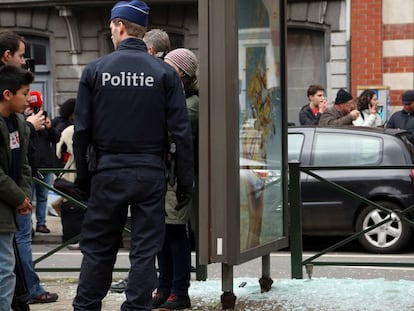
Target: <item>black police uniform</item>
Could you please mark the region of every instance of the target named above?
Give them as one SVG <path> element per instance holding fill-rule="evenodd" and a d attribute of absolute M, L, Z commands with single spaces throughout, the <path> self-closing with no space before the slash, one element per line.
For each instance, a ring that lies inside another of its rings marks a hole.
<path fill-rule="evenodd" d="M 128 206 L 131 208 L 131 245 L 130 256 L 131 266 L 126 293 L 127 299 L 121 310 L 129 310 L 136 306 L 146 306 L 150 310 L 152 301 L 150 293 L 156 286 L 155 256 L 162 247 L 164 232 L 164 217 L 166 182 L 165 176 L 164 155 L 167 144 L 168 132 L 172 134 L 177 146 L 177 184 L 186 187 L 192 187 L 194 174 L 191 128 L 188 118 L 184 91 L 179 76 L 172 67 L 147 53 L 147 47 L 141 39 L 128 38 L 122 41 L 117 50 L 87 65 L 81 77 L 75 109 L 75 118 L 74 149 L 77 168 L 77 183 L 84 188 L 90 183 L 90 196 L 81 234 L 80 246 L 83 256 L 77 295 L 73 304 L 76 310 L 100 310 L 101 302 L 110 287 L 112 272 L 126 219 Z M 85 155 L 89 144 L 94 146 L 97 152 L 97 168 L 90 181 Z"/>

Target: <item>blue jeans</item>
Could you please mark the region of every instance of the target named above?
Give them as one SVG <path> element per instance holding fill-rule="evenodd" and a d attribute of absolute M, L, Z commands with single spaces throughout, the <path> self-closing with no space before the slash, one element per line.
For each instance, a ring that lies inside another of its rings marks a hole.
<path fill-rule="evenodd" d="M 191 270 L 191 251 L 190 244 L 187 232 L 187 226 L 184 224 L 166 224 L 166 233 L 162 251 L 157 255 L 157 259 L 159 268 L 159 285 L 157 289 L 157 292 L 180 295 L 188 295 L 188 290 L 190 286 Z"/>
<path fill-rule="evenodd" d="M 18 214 L 16 217 L 17 222 L 18 230 L 16 234 L 16 240 L 20 256 L 25 278 L 27 285 L 29 293 L 31 299 L 39 296 L 45 292 L 44 288 L 40 285 L 40 281 L 38 276 L 35 271 L 32 258 L 32 230 L 31 213 L 27 215 Z"/>
<path fill-rule="evenodd" d="M 36 210 L 35 208 L 36 214 L 37 226 L 40 225 L 45 225 L 46 223 L 47 202 L 49 189 L 33 181 L 32 186 L 33 192 L 33 196 L 36 200 Z M 52 181 L 52 174 L 50 173 L 42 173 L 43 178 L 38 178 L 40 179 L 44 182 L 50 185 Z"/>
<path fill-rule="evenodd" d="M 10 308 L 14 292 L 16 279 L 14 274 L 15 258 L 13 247 L 13 241 L 14 233 L 0 233 L 0 311 L 10 311 Z"/>

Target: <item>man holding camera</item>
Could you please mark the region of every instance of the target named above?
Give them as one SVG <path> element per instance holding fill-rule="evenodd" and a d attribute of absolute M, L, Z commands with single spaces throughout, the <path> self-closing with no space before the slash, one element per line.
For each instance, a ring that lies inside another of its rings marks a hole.
<path fill-rule="evenodd" d="M 60 133 L 53 127 L 50 119 L 47 115 L 47 112 L 42 109 L 43 105 L 43 101 L 42 94 L 38 91 L 34 90 L 29 92 L 30 98 L 30 108 L 35 113 L 42 111 L 45 118 L 44 127 L 43 129 L 38 130 L 31 140 L 31 144 L 34 150 L 32 165 L 32 174 L 44 182 L 50 185 L 52 183 L 53 173 L 39 173 L 38 168 L 51 168 L 55 166 L 55 160 L 54 156 L 55 152 L 55 144 L 59 141 Z M 33 192 L 35 193 L 36 209 L 36 227 L 35 231 L 41 233 L 50 233 L 50 231 L 46 225 L 47 203 L 49 189 L 38 183 L 33 183 Z"/>

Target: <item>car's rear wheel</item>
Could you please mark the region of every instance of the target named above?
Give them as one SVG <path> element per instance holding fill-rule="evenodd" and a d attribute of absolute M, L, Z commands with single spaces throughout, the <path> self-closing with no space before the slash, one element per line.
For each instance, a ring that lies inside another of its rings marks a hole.
<path fill-rule="evenodd" d="M 409 224 L 401 220 L 397 213 L 392 213 L 391 215 L 392 220 L 367 232 L 359 237 L 359 240 L 363 247 L 369 251 L 377 253 L 394 253 L 403 250 L 409 242 L 412 235 L 412 230 Z M 370 226 L 377 224 L 390 217 L 388 213 L 372 206 L 369 206 L 364 208 L 357 218 L 356 226 L 357 232 L 364 230 Z M 383 201 L 379 201 L 378 204 L 391 210 L 397 210 L 399 206 L 391 202 Z"/>

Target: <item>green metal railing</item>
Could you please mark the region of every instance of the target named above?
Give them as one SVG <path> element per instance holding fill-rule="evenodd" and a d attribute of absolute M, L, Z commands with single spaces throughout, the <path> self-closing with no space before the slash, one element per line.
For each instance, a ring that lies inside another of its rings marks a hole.
<path fill-rule="evenodd" d="M 402 210 L 391 210 L 356 193 L 349 190 L 314 173 L 314 171 L 330 169 L 340 170 L 359 169 L 413 169 L 413 166 L 408 165 L 392 166 L 363 166 L 317 167 L 301 167 L 299 161 L 289 162 L 289 189 L 291 246 L 291 272 L 292 278 L 303 279 L 303 266 L 305 266 L 308 277 L 311 277 L 313 270 L 313 266 L 364 266 L 387 267 L 414 267 L 414 263 L 388 262 L 366 262 L 322 261 L 315 261 L 328 252 L 332 251 L 356 239 L 362 235 L 374 229 L 394 220 L 391 214 L 397 214 L 401 220 L 414 227 L 414 222 L 405 216 L 408 213 L 414 211 L 414 205 Z M 355 233 L 348 237 L 308 258 L 303 261 L 302 232 L 302 207 L 300 179 L 301 172 L 305 173 L 337 190 L 338 190 L 366 204 L 377 208 L 385 212 L 389 215 L 386 219 L 363 230 Z"/>
<path fill-rule="evenodd" d="M 207 279 L 207 265 L 199 265 L 198 244 L 198 221 L 195 228 L 196 252 L 196 266 L 191 268 L 191 272 L 196 272 L 196 279 L 204 281 Z M 85 209 L 88 208 L 86 204 L 77 200 L 63 192 L 46 183 L 37 177 L 33 177 L 33 181 L 52 191 L 57 194 L 70 201 Z M 64 242 L 58 246 L 34 260 L 33 261 L 34 265 L 46 259 L 56 253 L 70 244 L 74 243 L 79 240 L 79 235 L 78 235 Z M 39 272 L 79 272 L 81 267 L 49 267 L 45 268 L 35 267 L 35 270 Z M 39 173 L 66 173 L 75 172 L 75 170 L 66 169 L 46 168 L 38 169 Z M 130 267 L 119 267 L 121 268 L 114 267 L 114 272 L 128 272 Z M 128 233 L 132 232 L 128 227 L 124 227 L 124 231 Z M 195 199 L 199 200 L 198 199 L 198 192 L 197 195 Z M 198 211 L 195 211 L 197 217 L 198 215 Z"/>

